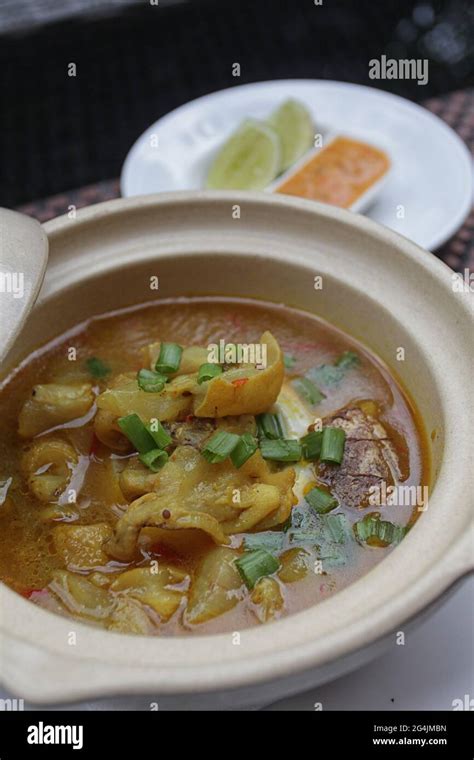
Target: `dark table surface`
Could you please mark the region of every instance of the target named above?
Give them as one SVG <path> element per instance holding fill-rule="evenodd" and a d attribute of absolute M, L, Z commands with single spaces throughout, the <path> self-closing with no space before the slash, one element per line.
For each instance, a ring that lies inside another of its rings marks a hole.
<path fill-rule="evenodd" d="M 112 14 L 98 13 L 111 3 L 94 0 L 95 13 L 72 16 L 53 24 L 33 24 L 45 0 L 6 0 L 31 7 L 31 24 L 13 33 L 0 29 L 0 107 L 3 119 L 0 134 L 0 205 L 12 207 L 118 176 L 124 158 L 137 136 L 164 114 L 204 94 L 250 82 L 295 78 L 340 80 L 380 88 L 417 102 L 474 86 L 474 0 L 324 0 L 320 6 L 312 0 L 161 0 L 157 6 L 143 0 Z M 429 60 L 429 80 L 421 86 L 412 77 L 369 79 L 369 62 L 382 56 Z M 233 62 L 241 64 L 239 79 L 232 76 Z M 464 108 L 459 95 L 452 108 Z M 75 76 L 69 76 L 70 63 L 76 66 Z"/>

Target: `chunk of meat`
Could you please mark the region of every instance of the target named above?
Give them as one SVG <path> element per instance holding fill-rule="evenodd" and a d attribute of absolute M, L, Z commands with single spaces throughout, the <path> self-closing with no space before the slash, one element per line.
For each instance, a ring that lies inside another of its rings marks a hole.
<path fill-rule="evenodd" d="M 117 600 L 107 625 L 107 629 L 123 633 L 141 635 L 150 635 L 157 629 L 141 604 L 133 599 L 125 596 L 121 596 Z"/>
<path fill-rule="evenodd" d="M 271 333 L 267 331 L 260 337 L 260 342 L 266 349 L 267 365 L 263 370 L 250 366 L 243 368 L 231 369 L 196 387 L 193 392 L 195 396 L 193 412 L 197 417 L 223 417 L 242 414 L 258 414 L 267 410 L 275 403 L 282 386 L 285 371 L 282 352 L 279 345 Z"/>
<path fill-rule="evenodd" d="M 280 493 L 277 486 L 261 483 L 252 485 L 243 495 L 240 505 L 243 508 L 238 516 L 233 519 L 222 523 L 222 527 L 227 534 L 232 534 L 246 532 L 253 528 L 271 514 L 276 512 L 280 504 Z"/>
<path fill-rule="evenodd" d="M 54 528 L 53 536 L 54 544 L 57 552 L 68 569 L 83 571 L 105 566 L 110 559 L 103 549 L 104 543 L 113 536 L 111 527 L 105 523 L 100 523 L 88 526 L 60 525 Z"/>
<path fill-rule="evenodd" d="M 120 488 L 127 500 L 131 501 L 145 494 L 156 490 L 156 486 L 159 481 L 160 474 L 152 471 L 141 462 L 137 456 L 133 456 L 128 460 L 127 464 L 121 473 L 119 480 Z"/>
<path fill-rule="evenodd" d="M 369 500 L 374 488 L 381 487 L 384 481 L 387 487 L 394 484 L 400 477 L 397 455 L 394 447 L 383 425 L 376 419 L 365 414 L 359 408 L 350 407 L 324 420 L 324 425 L 341 428 L 346 432 L 344 456 L 341 465 L 325 464 L 320 462 L 315 465 L 317 479 L 327 485 L 340 502 L 350 507 L 361 508 L 369 505 Z"/>
<path fill-rule="evenodd" d="M 109 387 L 97 397 L 97 409 L 108 414 L 99 416 L 96 426 L 96 434 L 103 443 L 119 450 L 125 444 L 117 435 L 116 418 L 135 413 L 146 423 L 155 418 L 163 422 L 173 423 L 184 418 L 191 413 L 196 417 L 212 419 L 240 415 L 254 415 L 265 411 L 275 403 L 284 380 L 284 369 L 283 354 L 275 338 L 267 330 L 259 340 L 265 350 L 266 366 L 262 368 L 252 364 L 242 364 L 199 384 L 197 367 L 203 356 L 202 349 L 194 347 L 184 350 L 189 352 L 183 366 L 193 371 L 182 374 L 180 369 L 159 393 L 149 393 L 139 388 L 135 374 L 130 372 L 119 375 L 110 382 Z M 194 435 L 197 428 L 193 428 L 192 434 L 194 446 Z M 189 442 L 183 440 L 178 443 Z"/>
<path fill-rule="evenodd" d="M 265 577 L 258 580 L 251 594 L 250 598 L 255 607 L 255 613 L 261 622 L 267 622 L 278 617 L 282 612 L 284 605 L 284 600 L 279 583 L 273 578 L 269 577 Z"/>
<path fill-rule="evenodd" d="M 133 448 L 130 442 L 122 432 L 117 423 L 118 417 L 111 412 L 104 409 L 98 409 L 94 419 L 94 431 L 98 440 L 106 446 L 116 452 L 122 453 L 126 453 L 132 450 Z"/>
<path fill-rule="evenodd" d="M 285 583 L 292 583 L 302 579 L 309 573 L 311 556 L 307 550 L 298 547 L 288 549 L 279 556 L 281 566 L 277 576 Z"/>
<path fill-rule="evenodd" d="M 288 467 L 280 471 L 272 472 L 269 467 L 267 461 L 263 459 L 259 450 L 240 468 L 240 472 L 246 477 L 252 480 L 277 488 L 280 497 L 278 508 L 259 521 L 258 523 L 252 526 L 252 531 L 264 531 L 283 524 L 289 518 L 292 509 L 298 500 L 293 491 L 293 487 L 296 479 L 296 473 L 293 467 Z"/>
<path fill-rule="evenodd" d="M 74 448 L 68 443 L 62 439 L 49 436 L 45 436 L 33 442 L 22 458 L 22 469 L 28 480 L 28 487 L 40 501 L 48 502 L 59 496 L 66 488 L 71 478 L 74 466 L 78 463 L 78 457 Z"/>
<path fill-rule="evenodd" d="M 137 383 L 136 373 L 123 373 L 113 379 L 106 390 L 97 397 L 97 408 L 110 413 L 106 421 L 112 429 L 108 435 L 105 424 L 95 431 L 98 436 L 107 446 L 109 441 L 116 446 L 117 444 L 114 434 L 117 418 L 135 413 L 146 423 L 155 418 L 161 421 L 174 420 L 190 412 L 192 401 L 190 390 L 195 385 L 195 381 L 189 376 L 182 376 L 167 384 L 164 390 L 160 393 L 149 393 L 140 389 Z"/>
<path fill-rule="evenodd" d="M 218 544 L 226 544 L 230 542 L 223 532 L 219 522 L 209 514 L 197 511 L 191 511 L 175 504 L 171 506 L 166 498 L 155 494 L 146 494 L 133 502 L 117 523 L 114 535 L 107 543 L 106 550 L 113 557 L 123 560 L 131 560 L 136 552 L 137 543 L 140 532 L 143 527 L 156 527 L 168 530 L 191 529 L 198 529 L 209 535 Z"/>
<path fill-rule="evenodd" d="M 207 553 L 198 568 L 192 583 L 186 614 L 187 621 L 193 624 L 203 623 L 232 609 L 241 600 L 243 584 L 239 573 L 234 563 L 239 554 L 237 551 L 223 547 L 216 547 Z"/>
<path fill-rule="evenodd" d="M 112 583 L 110 587 L 113 592 L 120 592 L 137 600 L 151 608 L 159 615 L 161 620 L 166 621 L 176 612 L 184 596 L 184 590 L 175 587 L 188 579 L 187 573 L 178 568 L 160 565 L 132 569 L 120 574 Z"/>
<path fill-rule="evenodd" d="M 86 414 L 95 402 L 91 384 L 87 383 L 75 384 L 67 384 L 50 383 L 33 386 L 31 398 L 26 401 L 20 413 L 18 432 L 21 437 L 32 437 L 58 425 L 67 423 Z"/>
<path fill-rule="evenodd" d="M 49 585 L 50 590 L 56 595 L 71 613 L 87 617 L 96 620 L 102 620 L 108 617 L 113 608 L 113 599 L 107 590 L 96 586 L 81 575 L 66 571 L 56 571 L 53 580 Z"/>
<path fill-rule="evenodd" d="M 258 451 L 237 470 L 229 460 L 211 465 L 195 448 L 188 446 L 179 446 L 157 475 L 153 485 L 155 492 L 144 495 L 132 503 L 116 525 L 114 540 L 109 542 L 107 550 L 112 556 L 121 559 L 130 559 L 134 554 L 141 529 L 145 527 L 155 527 L 168 530 L 200 529 L 209 535 L 216 544 L 228 544 L 227 535 L 250 530 L 263 530 L 282 523 L 287 519 L 296 500 L 292 489 L 295 479 L 294 468 L 272 473 Z"/>

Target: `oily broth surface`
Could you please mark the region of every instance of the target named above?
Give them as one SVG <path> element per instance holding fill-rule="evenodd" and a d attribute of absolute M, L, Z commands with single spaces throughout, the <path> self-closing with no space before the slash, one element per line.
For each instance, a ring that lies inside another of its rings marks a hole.
<path fill-rule="evenodd" d="M 97 318 L 31 356 L 4 385 L 0 393 L 0 411 L 3 424 L 0 436 L 0 480 L 14 478 L 9 490 L 15 506 L 0 515 L 0 579 L 17 591 L 26 595 L 47 585 L 54 570 L 63 567 L 55 553 L 52 535 L 56 523 L 43 523 L 37 515 L 44 505 L 29 493 L 21 475 L 19 463 L 25 444 L 17 434 L 18 415 L 34 384 L 58 381 L 65 378 L 91 380 L 83 364 L 88 357 L 99 356 L 112 370 L 111 377 L 124 371 L 136 371 L 144 366 L 142 348 L 156 340 L 203 345 L 223 339 L 227 342 L 256 342 L 265 329 L 271 330 L 285 352 L 298 359 L 287 375 L 298 375 L 315 366 L 333 363 L 344 350 L 356 350 L 362 362 L 316 409 L 321 418 L 343 407 L 350 402 L 371 399 L 378 402 L 383 409 L 381 420 L 395 440 L 405 485 L 417 485 L 427 482 L 427 468 L 415 415 L 401 389 L 380 363 L 346 335 L 313 316 L 286 307 L 236 299 L 208 298 L 163 302 Z M 80 518 L 74 525 L 104 522 L 113 525 L 128 502 L 112 499 L 104 483 L 103 463 L 110 455 L 105 446 L 94 447 L 91 455 L 92 425 L 91 421 L 82 427 L 68 428 L 68 433 L 82 456 L 79 469 L 80 492 L 78 499 Z M 363 547 L 354 543 L 349 563 L 322 575 L 309 574 L 304 580 L 285 585 L 286 614 L 304 609 L 348 585 L 380 561 L 390 549 Z M 248 602 L 242 601 L 232 611 L 192 628 L 191 632 L 201 634 L 250 627 L 258 622 Z M 382 507 L 383 518 L 404 524 L 410 520 L 412 509 L 408 507 Z M 181 623 L 179 611 L 159 630 L 164 633 L 190 633 Z M 362 510 L 343 508 L 351 524 L 362 517 Z M 181 562 L 192 572 L 195 560 L 181 558 Z M 68 361 L 68 350 L 76 348 L 77 361 Z"/>

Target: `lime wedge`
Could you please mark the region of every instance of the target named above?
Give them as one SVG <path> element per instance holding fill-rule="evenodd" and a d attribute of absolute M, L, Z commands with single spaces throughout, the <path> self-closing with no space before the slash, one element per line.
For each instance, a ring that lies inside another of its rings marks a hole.
<path fill-rule="evenodd" d="M 280 171 L 284 171 L 296 161 L 312 146 L 314 137 L 314 125 L 310 114 L 303 104 L 292 99 L 286 101 L 270 115 L 268 122 L 278 134 L 281 144 L 281 156 Z"/>
<path fill-rule="evenodd" d="M 210 189 L 224 189 L 263 190 L 275 177 L 280 167 L 280 142 L 275 130 L 265 123 L 250 119 L 243 122 L 227 141 L 216 156 L 208 172 L 206 183 L 206 187 Z"/>

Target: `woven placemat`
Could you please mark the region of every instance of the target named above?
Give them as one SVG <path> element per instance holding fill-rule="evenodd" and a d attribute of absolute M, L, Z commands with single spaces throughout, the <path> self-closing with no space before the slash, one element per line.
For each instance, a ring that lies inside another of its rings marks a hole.
<path fill-rule="evenodd" d="M 77 209 L 120 196 L 119 179 L 112 179 L 67 192 L 21 206 L 18 210 L 43 222 L 66 213 L 72 205 Z M 442 119 L 458 133 L 474 156 L 474 88 L 426 100 L 423 105 Z M 474 270 L 474 208 L 463 225 L 453 237 L 435 253 L 441 259 L 456 271 L 462 272 L 466 269 Z"/>

